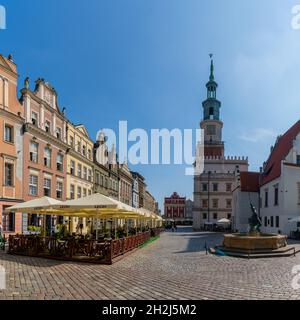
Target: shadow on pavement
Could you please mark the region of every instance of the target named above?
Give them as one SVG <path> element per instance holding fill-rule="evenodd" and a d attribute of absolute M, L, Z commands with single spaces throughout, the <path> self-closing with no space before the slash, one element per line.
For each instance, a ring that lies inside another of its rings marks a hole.
<path fill-rule="evenodd" d="M 171 234 L 175 237 L 184 237 L 186 238 L 188 242 L 186 247 L 185 250 L 174 252 L 174 254 L 186 253 L 199 252 L 205 252 L 206 250 L 205 245 L 207 245 L 207 248 L 212 247 L 213 247 L 222 243 L 223 239 L 223 235 L 222 233 L 210 232 L 193 231 L 192 227 L 178 227 L 177 231 L 174 232 L 170 231 L 166 231 Z"/>
<path fill-rule="evenodd" d="M 44 268 L 42 267 L 48 268 L 52 266 L 60 265 L 62 264 L 69 263 L 71 262 L 58 260 L 53 259 L 49 259 L 40 257 L 33 257 L 18 255 L 12 255 L 4 252 L 0 252 L 0 265 L 2 261 L 3 261 L 16 263 L 22 265 L 26 265 L 30 266 Z"/>

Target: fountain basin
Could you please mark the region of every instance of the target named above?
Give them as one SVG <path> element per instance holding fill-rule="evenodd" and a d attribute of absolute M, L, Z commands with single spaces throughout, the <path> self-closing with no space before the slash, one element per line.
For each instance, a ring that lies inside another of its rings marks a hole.
<path fill-rule="evenodd" d="M 236 234 L 228 234 L 224 235 L 223 246 L 226 248 L 250 250 L 259 250 L 263 249 L 274 250 L 287 246 L 287 236 L 283 235 L 275 234 L 265 234 L 261 233 L 256 235 L 251 235 L 238 233 Z"/>

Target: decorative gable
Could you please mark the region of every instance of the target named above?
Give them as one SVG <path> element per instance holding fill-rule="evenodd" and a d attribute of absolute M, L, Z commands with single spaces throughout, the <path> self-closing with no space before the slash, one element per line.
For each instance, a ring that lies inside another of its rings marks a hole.
<path fill-rule="evenodd" d="M 61 112 L 60 111 L 57 104 L 57 94 L 55 90 L 51 85 L 50 83 L 44 81 L 44 79 L 39 78 L 36 82 L 36 86 L 35 91 L 40 99 L 44 101 L 51 107 L 55 110 L 59 112 Z"/>
<path fill-rule="evenodd" d="M 84 135 L 88 138 L 90 139 L 89 134 L 85 126 L 83 125 L 77 125 L 74 127 L 78 130 Z"/>
<path fill-rule="evenodd" d="M 0 56 L 0 65 L 9 70 L 10 71 L 15 72 L 10 66 L 7 62 L 5 58 L 1 55 Z"/>

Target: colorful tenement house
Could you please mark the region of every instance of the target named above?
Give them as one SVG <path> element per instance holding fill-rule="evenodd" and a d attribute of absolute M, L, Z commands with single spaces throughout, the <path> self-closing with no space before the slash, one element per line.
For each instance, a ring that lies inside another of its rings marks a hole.
<path fill-rule="evenodd" d="M 8 59 L 0 55 L 0 178 L 1 182 L 0 187 L 0 223 L 2 223 L 3 230 L 5 235 L 22 232 L 22 214 L 7 213 L 3 210 L 17 203 L 22 201 L 23 159 L 23 141 L 22 137 L 23 113 L 23 108 L 17 98 L 17 83 L 18 77 L 16 65 L 13 61 L 11 55 Z"/>
<path fill-rule="evenodd" d="M 138 202 L 138 207 L 144 207 L 145 203 L 145 198 L 146 186 L 145 179 L 140 173 L 131 171 L 132 178 L 137 181 L 138 189 L 138 198 L 136 201 L 136 205 Z M 135 192 L 136 194 L 136 189 Z"/>
<path fill-rule="evenodd" d="M 87 130 L 84 125 L 74 125 L 68 121 L 67 126 L 67 142 L 69 146 L 66 156 L 67 158 L 67 181 L 66 185 L 67 191 L 66 196 L 67 200 L 78 199 L 92 194 L 94 190 L 94 174 L 93 151 L 93 142 L 90 138 Z M 88 225 L 87 219 L 83 218 L 73 218 L 69 220 L 69 228 L 70 232 L 88 232 L 87 228 L 91 228 L 91 225 Z"/>
<path fill-rule="evenodd" d="M 168 221 L 174 221 L 178 224 L 185 224 L 186 222 L 186 197 L 181 197 L 176 193 L 178 192 L 174 192 L 170 197 L 165 197 L 164 202 L 164 218 Z"/>
<path fill-rule="evenodd" d="M 193 226 L 196 231 L 207 226 L 212 227 L 217 221 L 223 218 L 229 218 L 233 223 L 232 208 L 232 190 L 234 189 L 235 175 L 240 171 L 248 171 L 248 159 L 243 157 L 225 157 L 224 152 L 224 143 L 222 140 L 222 133 L 223 123 L 220 119 L 220 114 L 221 102 L 216 98 L 217 86 L 214 76 L 214 67 L 213 60 L 211 60 L 210 75 L 208 83 L 206 84 L 207 92 L 207 99 L 202 103 L 203 109 L 203 119 L 200 124 L 200 128 L 204 130 L 204 170 L 202 174 L 194 176 L 194 193 Z"/>
<path fill-rule="evenodd" d="M 137 175 L 133 172 L 131 170 L 131 175 L 133 179 L 132 190 L 132 206 L 135 208 L 139 208 L 139 179 Z"/>
<path fill-rule="evenodd" d="M 37 79 L 34 91 L 30 89 L 29 77 L 25 79 L 25 85 L 21 92 L 20 100 L 17 99 L 17 82 L 18 78 L 17 69 L 11 55 L 7 59 L 0 55 L 0 178 L 2 182 L 0 189 L 0 219 L 5 235 L 17 233 L 26 233 L 33 230 L 37 231 L 42 226 L 44 221 L 36 214 L 9 213 L 4 210 L 18 202 L 26 201 L 46 196 L 63 201 L 67 199 L 76 199 L 87 196 L 96 191 L 133 206 L 132 198 L 133 194 L 133 179 L 137 180 L 134 187 L 135 195 L 135 206 L 142 207 L 146 206 L 153 211 L 157 211 L 157 204 L 153 196 L 145 190 L 146 186 L 144 178 L 138 172 L 131 173 L 126 163 L 118 165 L 115 145 L 109 153 L 105 139 L 105 135 L 102 130 L 97 138 L 97 143 L 93 143 L 84 125 L 74 125 L 65 117 L 64 108 L 62 111 L 58 104 L 56 91 L 50 84 L 43 79 Z M 56 224 L 65 223 L 71 232 L 85 232 L 94 230 L 93 221 L 68 219 L 62 217 L 46 216 L 46 230 L 48 234 L 54 233 Z"/>
<path fill-rule="evenodd" d="M 126 160 L 123 164 L 119 164 L 119 200 L 124 203 L 128 205 L 132 206 L 132 191 L 133 179 L 130 172 L 127 162 Z"/>
<path fill-rule="evenodd" d="M 144 197 L 144 205 L 143 207 L 148 210 L 152 212 L 156 212 L 157 208 L 156 201 L 153 195 L 147 190 L 145 190 Z"/>
<path fill-rule="evenodd" d="M 21 91 L 21 101 L 23 105 L 25 118 L 23 142 L 23 200 L 26 201 L 45 196 L 62 200 L 66 200 L 66 176 L 67 168 L 66 153 L 69 147 L 66 142 L 66 137 L 67 133 L 66 126 L 66 120 L 63 113 L 60 109 L 57 102 L 57 94 L 53 87 L 42 79 L 37 79 L 34 91 L 30 90 L 29 85 L 29 80 L 26 78 L 25 87 Z M 27 221 L 25 215 L 23 219 L 23 232 L 27 232 L 29 226 L 41 226 L 42 222 L 36 214 L 30 214 Z M 56 224 L 64 222 L 62 218 L 47 216 L 46 223 L 48 233 L 53 232 Z"/>
<path fill-rule="evenodd" d="M 274 233 L 280 232 L 284 234 L 290 235 L 292 231 L 299 230 L 300 223 L 288 221 L 292 218 L 299 217 L 300 201 L 300 119 L 286 132 L 281 136 L 278 137 L 274 147 L 271 147 L 271 152 L 268 160 L 264 163 L 262 171 L 260 191 L 261 203 L 260 215 L 262 220 L 262 231 Z"/>
<path fill-rule="evenodd" d="M 94 190 L 96 193 L 100 193 L 110 197 L 118 201 L 119 195 L 119 190 L 118 171 L 116 151 L 114 144 L 112 147 L 112 149 L 109 153 L 108 147 L 106 144 L 106 139 L 105 134 L 103 130 L 100 131 L 97 137 L 97 141 L 94 145 L 94 155 L 95 185 Z"/>

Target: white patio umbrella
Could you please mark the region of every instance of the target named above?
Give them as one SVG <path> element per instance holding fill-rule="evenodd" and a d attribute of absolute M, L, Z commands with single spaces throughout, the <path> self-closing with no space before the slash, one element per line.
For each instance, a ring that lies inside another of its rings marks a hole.
<path fill-rule="evenodd" d="M 218 219 L 217 224 L 230 224 L 231 222 L 229 219 L 223 218 L 219 220 Z"/>
<path fill-rule="evenodd" d="M 289 217 L 288 222 L 292 222 L 290 223 L 296 222 L 300 222 L 300 216 L 296 216 L 298 217 L 290 218 Z"/>
<path fill-rule="evenodd" d="M 69 200 L 61 202 L 53 207 L 55 209 L 69 211 L 83 210 L 88 211 L 97 211 L 102 213 L 109 212 L 109 211 L 114 212 L 118 211 L 138 214 L 137 210 L 134 208 L 119 201 L 98 193 L 85 197 L 74 200 Z"/>
<path fill-rule="evenodd" d="M 74 200 L 69 200 L 56 205 L 53 209 L 59 212 L 63 212 L 71 216 L 75 216 L 88 217 L 96 219 L 97 223 L 99 218 L 107 220 L 111 218 L 114 223 L 115 227 L 115 232 L 117 232 L 117 227 L 118 221 L 125 221 L 125 223 L 127 219 L 138 219 L 143 216 L 138 210 L 130 206 L 119 201 L 106 196 L 102 194 L 97 193 L 89 196 Z M 98 237 L 98 227 L 96 233 L 96 237 Z"/>
<path fill-rule="evenodd" d="M 6 209 L 5 211 L 8 212 L 33 213 L 38 213 L 44 210 L 51 209 L 54 205 L 58 205 L 62 202 L 55 199 L 47 197 L 43 197 L 41 198 L 40 198 L 21 203 L 15 205 Z"/>

